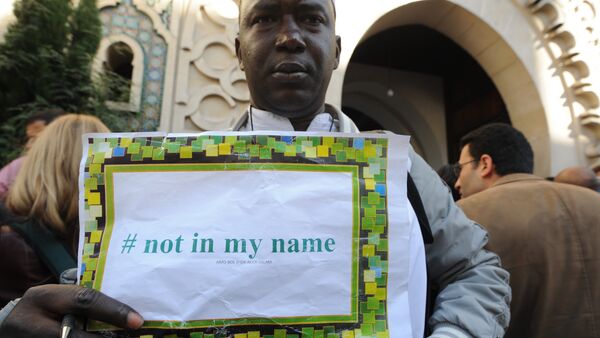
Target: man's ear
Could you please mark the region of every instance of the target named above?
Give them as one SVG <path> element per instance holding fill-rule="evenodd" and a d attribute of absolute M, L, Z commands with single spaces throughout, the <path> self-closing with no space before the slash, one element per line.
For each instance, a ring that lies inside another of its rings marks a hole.
<path fill-rule="evenodd" d="M 242 54 L 240 46 L 239 35 L 235 37 L 235 50 L 238 61 L 239 66 L 242 71 L 244 71 L 244 66 L 242 58 Z"/>
<path fill-rule="evenodd" d="M 335 57 L 336 61 L 335 62 L 334 69 L 337 69 L 339 65 L 340 61 L 341 49 L 341 38 L 340 36 L 336 36 L 336 48 Z"/>
<path fill-rule="evenodd" d="M 480 176 L 483 178 L 488 178 L 494 175 L 495 174 L 495 170 L 493 161 L 492 157 L 487 154 L 483 154 L 480 159 Z"/>

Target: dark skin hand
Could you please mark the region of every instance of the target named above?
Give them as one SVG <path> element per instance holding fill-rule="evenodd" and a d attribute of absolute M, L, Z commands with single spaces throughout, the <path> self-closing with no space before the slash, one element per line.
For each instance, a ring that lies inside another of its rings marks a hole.
<path fill-rule="evenodd" d="M 60 337 L 62 317 L 66 314 L 70 314 L 100 321 L 126 329 L 138 329 L 143 323 L 142 317 L 130 307 L 94 290 L 72 285 L 54 285 L 50 284 L 31 288 L 25 294 L 0 327 L 0 337 L 10 337 L 14 338 L 25 337 L 43 338 L 48 337 Z M 97 338 L 102 336 L 74 329 L 70 333 L 69 338 Z"/>

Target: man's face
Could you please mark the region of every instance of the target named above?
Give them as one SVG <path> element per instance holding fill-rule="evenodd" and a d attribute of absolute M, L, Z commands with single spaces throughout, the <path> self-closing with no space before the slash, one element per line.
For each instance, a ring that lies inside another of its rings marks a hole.
<path fill-rule="evenodd" d="M 332 73 L 339 63 L 340 39 L 335 34 L 335 21 L 333 5 L 330 0 L 243 0 L 240 9 L 240 31 L 236 43 L 236 52 L 241 68 L 245 71 L 251 96 L 251 103 L 258 108 L 270 111 L 291 118 L 303 117 L 322 111 L 327 87 Z"/>
<path fill-rule="evenodd" d="M 481 163 L 478 159 L 474 159 L 469 150 L 469 146 L 468 144 L 462 148 L 458 163 L 461 169 L 454 187 L 459 191 L 462 199 L 484 190 L 486 186 L 481 176 L 479 168 Z"/>

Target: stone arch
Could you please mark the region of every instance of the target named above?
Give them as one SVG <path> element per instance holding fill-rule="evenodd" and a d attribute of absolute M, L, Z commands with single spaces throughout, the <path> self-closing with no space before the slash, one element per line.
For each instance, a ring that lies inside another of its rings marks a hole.
<path fill-rule="evenodd" d="M 351 47 L 343 55 L 340 69 L 334 76 L 329 100 L 339 104 L 336 100 L 340 100 L 344 74 L 350 61 L 351 52 L 361 41 L 390 28 L 404 25 L 417 24 L 433 29 L 451 39 L 471 55 L 484 69 L 502 96 L 514 126 L 522 131 L 531 143 L 536 155 L 536 172 L 540 175 L 549 175 L 552 169 L 550 124 L 547 118 L 548 114 L 541 96 L 544 84 L 540 78 L 535 76 L 538 71 L 535 56 L 535 43 L 526 32 L 532 32 L 530 24 L 517 6 L 510 2 L 477 2 L 462 0 L 450 1 L 397 1 L 393 4 L 375 5 L 364 14 L 365 22 L 357 23 L 338 22 L 338 30 L 345 33 L 350 31 L 350 39 L 345 39 L 345 48 Z M 343 18 L 343 11 L 350 10 L 342 2 L 338 4 L 339 18 Z M 499 20 L 510 21 L 505 24 Z"/>

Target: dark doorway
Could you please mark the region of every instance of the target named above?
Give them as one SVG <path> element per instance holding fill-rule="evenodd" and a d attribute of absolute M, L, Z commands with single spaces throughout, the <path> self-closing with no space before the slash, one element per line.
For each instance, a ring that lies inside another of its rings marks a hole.
<path fill-rule="evenodd" d="M 489 77 L 477 62 L 463 49 L 447 37 L 432 29 L 421 25 L 407 25 L 389 29 L 370 37 L 356 48 L 352 57 L 351 62 L 426 74 L 439 77 L 443 79 L 446 123 L 448 159 L 450 163 L 455 162 L 458 158 L 458 144 L 461 137 L 470 131 L 490 122 L 500 122 L 511 123 L 504 103 L 497 89 Z"/>
<path fill-rule="evenodd" d="M 385 128 L 367 114 L 359 110 L 352 107 L 348 107 L 344 106 L 341 110 L 349 117 L 350 117 L 360 130 L 363 131 L 384 130 Z"/>
<path fill-rule="evenodd" d="M 132 64 L 134 55 L 132 50 L 126 43 L 120 42 L 116 42 L 109 47 L 106 53 L 106 61 L 104 64 L 105 80 L 108 91 L 108 96 L 109 100 L 117 102 L 129 102 L 133 70 L 133 66 Z"/>

